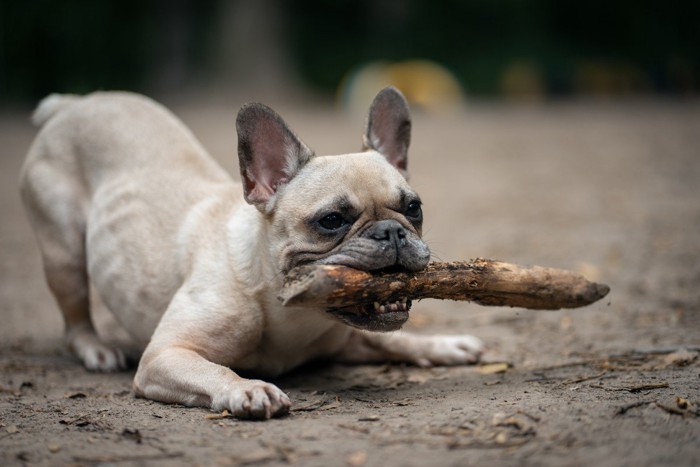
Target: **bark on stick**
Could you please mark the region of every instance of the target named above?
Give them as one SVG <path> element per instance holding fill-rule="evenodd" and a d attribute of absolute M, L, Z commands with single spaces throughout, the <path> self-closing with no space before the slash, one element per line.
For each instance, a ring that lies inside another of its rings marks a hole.
<path fill-rule="evenodd" d="M 477 259 L 469 262 L 431 263 L 424 270 L 417 272 L 366 272 L 342 266 L 302 266 L 294 269 L 287 275 L 284 286 L 279 295 L 279 299 L 285 306 L 300 305 L 339 308 L 374 302 L 389 303 L 406 298 L 415 300 L 427 298 L 470 301 L 489 306 L 507 306 L 541 310 L 551 310 L 586 306 L 604 297 L 610 290 L 607 285 L 590 282 L 580 275 L 566 270 L 536 266 L 528 267 L 486 259 Z"/>

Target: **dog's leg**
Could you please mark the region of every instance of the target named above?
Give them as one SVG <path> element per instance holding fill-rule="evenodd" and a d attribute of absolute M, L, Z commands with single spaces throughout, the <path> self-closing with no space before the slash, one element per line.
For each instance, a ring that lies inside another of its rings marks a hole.
<path fill-rule="evenodd" d="M 468 335 L 433 335 L 423 336 L 405 332 L 383 333 L 374 333 L 355 331 L 347 344 L 336 358 L 341 361 L 355 363 L 372 363 L 389 361 L 412 363 L 422 367 L 471 364 L 478 362 L 484 350 L 484 345 L 478 338 Z"/>
<path fill-rule="evenodd" d="M 85 222 L 79 189 L 74 181 L 53 170 L 45 154 L 33 164 L 28 164 L 21 182 L 22 188 L 22 197 L 39 243 L 47 283 L 59 306 L 65 322 L 65 337 L 67 344 L 89 370 L 102 371 L 113 371 L 126 368 L 126 359 L 121 350 L 105 345 L 97 335 L 90 318 L 89 282 L 86 267 L 85 236 Z"/>
<path fill-rule="evenodd" d="M 168 347 L 159 350 L 147 349 L 142 358 L 134 380 L 134 390 L 137 396 L 169 403 L 178 403 L 189 406 L 204 406 L 218 412 L 227 409 L 236 417 L 246 419 L 266 419 L 287 414 L 291 403 L 287 395 L 274 385 L 260 380 L 244 379 L 227 367 L 211 362 L 195 351 L 185 347 Z"/>
<path fill-rule="evenodd" d="M 262 329 L 259 315 L 228 299 L 233 296 L 229 282 L 210 281 L 209 270 L 203 277 L 194 273 L 175 295 L 154 333 L 140 360 L 133 386 L 137 396 L 170 403 L 178 403 L 190 406 L 204 406 L 216 411 L 228 410 L 237 417 L 265 419 L 286 414 L 291 404 L 287 395 L 274 385 L 260 380 L 245 379 L 239 376 L 230 368 L 251 355 L 260 343 Z"/>
<path fill-rule="evenodd" d="M 127 368 L 125 356 L 121 350 L 104 344 L 97 335 L 90 318 L 89 287 L 84 265 L 77 265 L 61 264 L 54 261 L 44 254 L 45 272 L 48 284 L 63 314 L 65 325 L 65 339 L 69 347 L 82 362 L 87 369 L 95 371 L 117 371 Z"/>

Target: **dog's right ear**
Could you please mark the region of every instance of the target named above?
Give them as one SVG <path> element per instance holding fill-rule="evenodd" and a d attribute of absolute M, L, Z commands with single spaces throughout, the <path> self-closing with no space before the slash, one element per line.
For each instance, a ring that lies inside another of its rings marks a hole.
<path fill-rule="evenodd" d="M 245 200 L 264 213 L 268 212 L 279 187 L 289 181 L 312 157 L 313 153 L 294 133 L 276 112 L 263 104 L 253 103 L 244 106 L 239 112 L 236 124 L 238 135 L 238 150 L 241 178 L 243 183 Z"/>

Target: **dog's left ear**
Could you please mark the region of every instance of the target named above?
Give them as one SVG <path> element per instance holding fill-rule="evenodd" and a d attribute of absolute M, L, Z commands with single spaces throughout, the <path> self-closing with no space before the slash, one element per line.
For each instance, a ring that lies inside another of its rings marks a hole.
<path fill-rule="evenodd" d="M 251 103 L 241 108 L 237 117 L 238 147 L 239 163 L 245 199 L 248 203 L 256 206 L 261 212 L 266 213 L 271 207 L 270 203 L 280 186 L 288 182 L 312 157 L 313 153 L 294 133 L 276 112 L 263 104 Z"/>
<path fill-rule="evenodd" d="M 395 87 L 387 87 L 378 93 L 371 104 L 363 143 L 364 149 L 373 149 L 380 153 L 407 178 L 407 156 L 411 133 L 411 122 L 408 105 L 403 95 Z"/>

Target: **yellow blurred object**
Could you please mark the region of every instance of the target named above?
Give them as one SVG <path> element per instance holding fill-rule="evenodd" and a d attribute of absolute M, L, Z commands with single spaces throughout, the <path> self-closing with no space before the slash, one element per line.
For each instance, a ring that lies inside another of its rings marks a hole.
<path fill-rule="evenodd" d="M 372 99 L 381 88 L 391 85 L 399 89 L 413 106 L 431 111 L 453 111 L 462 107 L 464 103 L 464 94 L 458 81 L 452 73 L 444 67 L 436 63 L 426 60 L 411 60 L 397 63 L 383 62 L 371 62 L 349 73 L 340 84 L 338 95 L 340 104 L 344 109 L 354 113 L 364 113 Z"/>

